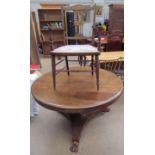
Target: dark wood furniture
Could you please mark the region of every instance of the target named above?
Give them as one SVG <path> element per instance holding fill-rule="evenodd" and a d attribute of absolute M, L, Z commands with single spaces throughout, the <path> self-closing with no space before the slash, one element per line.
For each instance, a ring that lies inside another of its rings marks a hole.
<path fill-rule="evenodd" d="M 66 12 L 71 11 L 75 12 L 74 13 L 74 17 L 75 21 L 74 20 L 75 32 L 75 36 L 67 36 L 68 33 L 66 31 L 66 34 L 65 39 L 68 44 L 68 40 L 76 40 L 77 44 L 75 45 L 68 45 L 57 48 L 51 51 L 52 64 L 52 68 L 53 84 L 55 90 L 56 88 L 56 73 L 66 70 L 68 73 L 68 75 L 69 75 L 71 71 L 69 68 L 68 60 L 67 57 L 70 56 L 77 56 L 81 58 L 86 56 L 89 55 L 92 57 L 92 64 L 91 70 L 92 76 L 95 71 L 96 75 L 96 80 L 97 90 L 99 90 L 99 64 L 98 57 L 100 53 L 99 53 L 98 49 L 94 47 L 91 45 L 77 45 L 79 41 L 80 40 L 84 40 L 91 39 L 93 45 L 94 41 L 94 35 L 92 27 L 94 26 L 95 22 L 95 5 L 74 5 L 72 6 L 67 6 L 63 7 L 66 16 Z M 89 36 L 87 36 L 84 34 L 84 30 L 85 16 L 88 14 L 86 13 L 90 13 L 91 16 L 92 14 L 94 18 L 91 20 L 90 18 L 90 22 L 89 24 L 91 31 L 92 29 L 92 34 L 89 34 Z M 62 70 L 56 71 L 56 67 L 55 58 L 59 56 L 63 56 L 65 57 L 66 65 L 66 69 L 65 68 Z M 78 73 L 81 70 L 77 70 Z M 66 22 L 66 17 L 65 20 Z M 95 68 L 94 66 L 95 63 Z"/>
<path fill-rule="evenodd" d="M 124 50 L 124 34 L 123 32 L 119 30 L 108 31 L 102 30 L 104 29 L 100 26 L 96 26 L 92 29 L 94 30 L 95 38 L 95 43 L 99 50 L 102 51 L 119 51 Z"/>
<path fill-rule="evenodd" d="M 55 4 L 52 8 L 52 4 L 49 8 L 47 7 L 39 9 L 38 10 L 39 21 L 40 29 L 41 39 L 43 51 L 43 54 L 46 56 L 50 56 L 50 51 L 62 45 L 64 45 L 64 15 L 62 9 L 61 10 L 62 6 L 63 5 L 55 6 Z"/>
<path fill-rule="evenodd" d="M 113 34 L 108 34 L 107 37 L 106 51 L 119 51 L 123 50 L 123 43 L 124 45 L 123 40 L 123 36 L 121 34 L 117 33 L 111 33 Z"/>
<path fill-rule="evenodd" d="M 32 94 L 36 101 L 45 108 L 59 112 L 65 116 L 71 121 L 72 133 L 72 144 L 70 148 L 71 152 L 77 152 L 79 144 L 80 139 L 80 135 L 85 124 L 89 120 L 94 116 L 100 112 L 108 112 L 109 110 L 108 106 L 114 103 L 114 102 L 120 95 L 122 93 L 123 87 L 122 81 L 114 74 L 108 71 L 100 69 L 100 90 L 96 92 L 96 87 L 95 78 L 88 74 L 80 73 L 77 76 L 76 72 L 69 76 L 64 73 L 59 74 L 57 78 L 57 88 L 56 92 L 53 88 L 52 82 L 51 73 L 45 74 L 32 84 Z M 85 70 L 88 68 L 84 67 L 83 69 Z"/>
<path fill-rule="evenodd" d="M 124 4 L 113 4 L 109 5 L 109 20 L 108 31 L 111 32 L 119 31 L 124 33 Z"/>

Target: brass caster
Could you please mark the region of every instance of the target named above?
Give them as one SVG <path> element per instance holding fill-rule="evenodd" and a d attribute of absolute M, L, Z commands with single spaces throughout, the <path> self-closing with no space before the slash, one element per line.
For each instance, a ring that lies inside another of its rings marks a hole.
<path fill-rule="evenodd" d="M 77 141 L 73 141 L 71 148 L 70 146 L 70 151 L 73 152 L 77 153 L 78 151 L 79 142 Z"/>

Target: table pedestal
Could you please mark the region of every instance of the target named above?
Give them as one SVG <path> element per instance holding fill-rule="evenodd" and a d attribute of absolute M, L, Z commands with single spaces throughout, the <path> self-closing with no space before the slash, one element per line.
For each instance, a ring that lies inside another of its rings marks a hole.
<path fill-rule="evenodd" d="M 71 122 L 72 134 L 72 143 L 70 147 L 70 151 L 73 152 L 78 152 L 78 148 L 80 140 L 81 133 L 85 124 L 92 118 L 98 114 L 98 113 L 103 112 L 108 112 L 111 110 L 107 107 L 104 107 L 103 109 L 87 112 L 81 114 L 77 113 L 78 114 L 74 113 L 76 114 L 66 113 L 68 114 L 64 113 L 61 113 Z"/>

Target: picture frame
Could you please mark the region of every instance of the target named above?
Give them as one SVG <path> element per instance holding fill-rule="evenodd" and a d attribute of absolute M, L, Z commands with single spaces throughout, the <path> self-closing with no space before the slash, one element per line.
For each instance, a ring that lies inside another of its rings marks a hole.
<path fill-rule="evenodd" d="M 103 7 L 102 5 L 96 5 L 96 16 L 101 16 L 102 15 Z"/>

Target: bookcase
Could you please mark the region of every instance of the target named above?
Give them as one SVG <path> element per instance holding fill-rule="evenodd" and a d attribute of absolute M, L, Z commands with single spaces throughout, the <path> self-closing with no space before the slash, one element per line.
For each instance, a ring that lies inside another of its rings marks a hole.
<path fill-rule="evenodd" d="M 42 45 L 43 51 L 44 56 L 48 56 L 50 55 L 50 51 L 53 50 L 53 49 L 65 44 L 64 35 L 65 32 L 64 31 L 65 27 L 64 22 L 64 14 L 62 8 L 61 10 L 61 5 L 60 7 L 48 8 L 44 8 L 38 9 L 39 22 L 41 38 Z"/>

